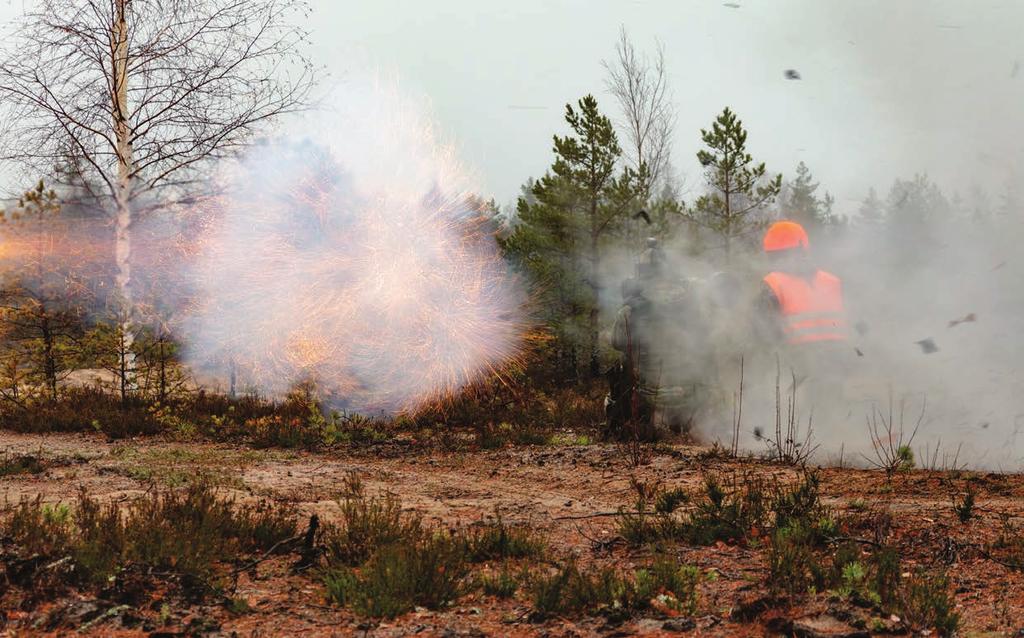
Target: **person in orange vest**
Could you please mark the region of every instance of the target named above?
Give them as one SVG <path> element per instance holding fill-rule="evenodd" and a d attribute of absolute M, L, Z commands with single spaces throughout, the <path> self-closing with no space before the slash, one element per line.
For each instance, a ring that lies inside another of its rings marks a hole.
<path fill-rule="evenodd" d="M 775 339 L 788 345 L 790 351 L 807 349 L 810 344 L 847 344 L 848 336 L 841 280 L 833 274 L 814 267 L 809 258 L 809 241 L 805 229 L 796 222 L 785 220 L 772 223 L 764 236 L 763 247 L 774 268 L 764 278 L 764 304 L 769 311 Z"/>

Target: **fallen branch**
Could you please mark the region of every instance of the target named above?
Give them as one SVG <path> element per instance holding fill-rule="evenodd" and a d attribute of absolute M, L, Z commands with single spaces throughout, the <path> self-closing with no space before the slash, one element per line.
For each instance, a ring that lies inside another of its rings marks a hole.
<path fill-rule="evenodd" d="M 624 541 L 622 537 L 618 535 L 607 540 L 596 539 L 583 532 L 579 525 L 574 525 L 575 529 L 583 538 L 591 542 L 593 551 L 609 550 L 617 544 Z"/>
<path fill-rule="evenodd" d="M 310 519 L 307 529 L 300 534 L 279 541 L 272 546 L 263 554 L 250 562 L 233 570 L 229 575 L 234 577 L 252 568 L 265 561 L 281 547 L 303 540 L 306 547 L 311 547 L 313 538 L 319 525 L 319 518 L 314 514 Z"/>
<path fill-rule="evenodd" d="M 878 548 L 884 547 L 881 543 L 865 538 L 842 536 L 836 536 L 829 539 L 829 543 L 842 542 L 854 542 L 872 546 Z"/>
<path fill-rule="evenodd" d="M 607 517 L 618 516 L 622 513 L 617 511 L 615 512 L 600 512 L 591 514 L 570 516 L 556 517 L 552 519 L 553 521 L 576 520 L 593 519 L 591 518 Z"/>

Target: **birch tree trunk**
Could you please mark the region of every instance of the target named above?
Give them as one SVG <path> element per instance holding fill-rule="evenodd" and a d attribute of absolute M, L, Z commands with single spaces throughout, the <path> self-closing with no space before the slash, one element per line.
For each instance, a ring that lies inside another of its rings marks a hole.
<path fill-rule="evenodd" d="M 129 389 L 133 386 L 135 363 L 132 348 L 134 337 L 134 314 L 131 281 L 131 229 L 132 217 L 131 204 L 133 173 L 132 130 L 128 100 L 128 28 L 126 12 L 129 0 L 115 0 L 115 7 L 111 46 L 112 80 L 112 112 L 116 149 L 117 169 L 115 231 L 115 258 L 117 272 L 115 282 L 119 296 L 121 329 L 124 336 L 126 357 L 121 387 Z"/>

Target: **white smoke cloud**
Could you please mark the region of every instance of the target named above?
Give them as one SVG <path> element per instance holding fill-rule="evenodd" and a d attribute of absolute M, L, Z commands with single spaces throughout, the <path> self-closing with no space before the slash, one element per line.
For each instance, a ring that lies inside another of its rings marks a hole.
<path fill-rule="evenodd" d="M 701 319 L 686 326 L 667 325 L 690 332 L 685 348 L 660 349 L 658 369 L 681 368 L 707 386 L 694 432 L 703 442 L 731 442 L 734 396 L 739 386 L 739 358 L 745 357 L 744 402 L 741 448 L 762 452 L 767 444 L 754 433 L 775 437 L 776 355 L 780 356 L 783 420 L 792 371 L 798 377 L 797 412 L 804 432 L 812 415 L 817 462 L 837 462 L 841 453 L 845 463 L 865 465 L 875 458 L 867 421 L 877 408 L 887 418 L 891 398 L 896 414 L 895 436 L 899 434 L 899 412 L 903 407 L 904 439 L 908 441 L 923 409 L 921 424 L 911 446 L 919 466 L 932 464 L 1003 470 L 1019 470 L 1024 463 L 1024 378 L 1020 371 L 1024 348 L 1019 327 L 1024 308 L 1024 293 L 1019 286 L 1024 270 L 1017 247 L 1024 238 L 1024 222 L 1012 211 L 979 220 L 961 211 L 936 212 L 924 225 L 896 222 L 877 226 L 856 225 L 838 231 L 812 230 L 810 264 L 841 276 L 851 329 L 851 341 L 838 352 L 812 352 L 806 357 L 757 340 L 755 324 L 766 311 L 758 303 L 760 278 L 774 267 L 754 249 L 735 255 L 727 266 L 714 251 L 699 258 L 690 257 L 692 244 L 684 237 L 664 243 L 668 285 L 697 307 Z M 605 259 L 603 314 L 609 322 L 619 303 L 617 282 L 636 275 L 637 249 L 622 248 Z M 715 273 L 726 272 L 738 286 L 724 297 Z M 654 344 L 676 343 L 669 334 L 655 333 Z M 928 339 L 938 350 L 922 347 Z"/>
<path fill-rule="evenodd" d="M 313 381 L 336 407 L 362 412 L 408 410 L 450 394 L 508 363 L 518 353 L 523 295 L 502 260 L 465 172 L 450 146 L 440 143 L 421 106 L 390 85 L 349 83 L 337 94 L 338 107 L 305 123 L 305 140 L 271 142 L 256 147 L 223 174 L 227 194 L 202 209 L 206 227 L 195 264 L 185 276 L 197 286 L 196 302 L 180 330 L 190 365 L 218 370 L 222 379 L 233 366 L 241 383 L 277 397 L 304 381 Z"/>

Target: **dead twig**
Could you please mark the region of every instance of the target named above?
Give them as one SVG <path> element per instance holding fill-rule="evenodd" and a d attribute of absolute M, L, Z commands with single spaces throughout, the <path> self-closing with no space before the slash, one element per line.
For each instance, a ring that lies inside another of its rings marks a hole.
<path fill-rule="evenodd" d="M 887 482 L 891 482 L 892 477 L 897 471 L 914 468 L 914 460 L 911 446 L 925 417 L 927 404 L 927 396 L 922 399 L 921 411 L 911 431 L 907 437 L 905 426 L 906 398 L 900 399 L 898 415 L 895 411 L 892 394 L 890 392 L 887 415 L 876 406 L 872 407 L 872 413 L 867 419 L 867 425 L 874 453 L 874 458 L 861 454 L 871 466 L 886 472 Z"/>
<path fill-rule="evenodd" d="M 316 531 L 319 526 L 319 518 L 314 514 L 310 519 L 307 529 L 300 534 L 278 541 L 261 555 L 248 563 L 233 570 L 229 576 L 234 577 L 253 568 L 266 560 L 281 548 L 290 544 L 303 540 L 304 556 L 306 550 L 312 550 L 313 541 Z"/>
<path fill-rule="evenodd" d="M 621 542 L 625 542 L 625 539 L 618 535 L 607 540 L 597 539 L 583 532 L 579 525 L 574 525 L 577 532 L 586 540 L 590 542 L 594 551 L 607 551 Z"/>
<path fill-rule="evenodd" d="M 791 386 L 786 405 L 787 409 L 785 419 L 783 419 L 781 384 L 781 368 L 777 357 L 777 372 L 775 390 L 776 407 L 775 414 L 775 432 L 774 439 L 760 433 L 760 429 L 755 429 L 755 435 L 768 444 L 768 458 L 779 463 L 804 467 L 819 446 L 813 443 L 813 411 L 809 414 L 806 432 L 801 439 L 799 416 L 797 408 L 797 391 L 798 383 L 795 372 L 791 370 Z"/>
<path fill-rule="evenodd" d="M 581 520 L 605 517 L 612 517 L 620 515 L 620 512 L 600 512 L 591 514 L 555 517 L 551 519 L 554 521 L 577 520 Z"/>
<path fill-rule="evenodd" d="M 742 420 L 744 381 L 744 357 L 741 355 L 740 366 L 740 375 L 738 392 L 734 394 L 734 403 L 733 426 L 731 446 L 730 451 L 733 458 L 738 457 L 739 439 Z"/>
<path fill-rule="evenodd" d="M 883 547 L 882 543 L 872 540 L 858 537 L 840 536 L 837 536 L 829 538 L 829 543 L 848 542 L 853 542 L 867 545 L 878 548 Z"/>

